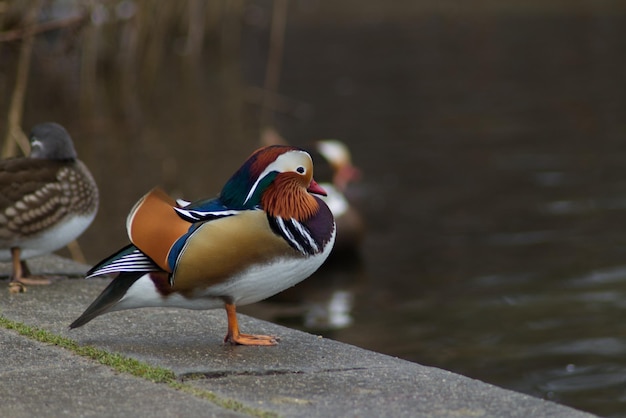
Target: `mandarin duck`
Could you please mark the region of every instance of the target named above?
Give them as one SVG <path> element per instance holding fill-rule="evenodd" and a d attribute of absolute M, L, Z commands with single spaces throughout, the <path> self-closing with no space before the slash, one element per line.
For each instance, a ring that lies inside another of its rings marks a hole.
<path fill-rule="evenodd" d="M 320 140 L 315 142 L 315 149 L 320 156 L 324 159 L 331 168 L 331 170 L 328 174 L 329 182 L 342 193 L 346 192 L 350 183 L 359 180 L 361 176 L 360 170 L 353 165 L 350 151 L 345 143 L 341 141 L 333 139 Z M 315 152 L 312 156 L 315 164 L 317 161 Z"/>
<path fill-rule="evenodd" d="M 354 182 L 360 179 L 361 175 L 360 170 L 352 164 L 350 151 L 343 141 L 331 139 L 315 141 L 314 150 L 311 154 L 315 165 L 320 186 L 328 193 L 323 197 L 336 219 L 338 234 L 334 248 L 335 252 L 351 252 L 357 250 L 364 236 L 364 223 L 362 215 L 347 196 L 349 186 Z"/>
<path fill-rule="evenodd" d="M 218 197 L 195 202 L 175 201 L 160 189 L 154 189 L 139 200 L 129 213 L 126 226 L 130 244 L 97 264 L 87 273 L 87 277 L 119 273 L 70 328 L 80 327 L 96 317 L 108 312 L 143 307 L 174 307 L 192 309 L 212 309 L 224 306 L 227 314 L 228 329 L 224 342 L 245 345 L 275 345 L 277 336 L 240 334 L 235 306 L 250 304 L 265 299 L 305 279 L 320 267 L 331 251 L 335 237 L 335 221 L 327 205 L 317 196 L 326 194 L 313 178 L 313 164 L 310 155 L 304 150 L 289 146 L 268 146 L 255 151 L 227 182 Z"/>
<path fill-rule="evenodd" d="M 77 157 L 71 137 L 61 125 L 54 123 L 44 123 L 35 126 L 29 136 L 31 149 L 28 157 L 7 159 L 0 161 L 0 261 L 12 261 L 12 274 L 9 284 L 9 290 L 14 293 L 26 291 L 25 284 L 49 284 L 48 279 L 29 277 L 30 272 L 24 260 L 56 251 L 73 241 L 84 232 L 94 219 L 98 208 L 98 188 L 88 169 Z"/>
<path fill-rule="evenodd" d="M 337 237 L 334 247 L 334 253 L 350 254 L 356 253 L 363 238 L 365 229 L 362 215 L 347 196 L 349 186 L 361 177 L 360 170 L 352 164 L 351 154 L 347 146 L 344 142 L 334 139 L 326 139 L 317 141 L 310 145 L 310 151 L 316 171 L 316 177 L 321 187 L 326 191 L 327 195 L 322 198 L 329 207 L 334 216 L 338 230 Z M 273 128 L 266 128 L 261 132 L 260 143 L 264 145 L 287 145 L 287 141 Z"/>

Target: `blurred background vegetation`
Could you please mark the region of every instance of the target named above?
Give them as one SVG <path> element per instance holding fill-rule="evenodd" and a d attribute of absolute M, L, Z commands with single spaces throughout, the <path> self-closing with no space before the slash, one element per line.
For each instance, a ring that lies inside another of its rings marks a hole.
<path fill-rule="evenodd" d="M 132 1 L 15 0 L 0 2 L 0 129 L 3 140 L 3 157 L 28 152 L 25 136 L 33 124 L 50 120 L 63 124 L 74 138 L 79 155 L 93 171 L 103 194 L 101 212 L 108 213 L 107 219 L 117 220 L 141 191 L 160 184 L 176 194 L 192 191 L 195 197 L 214 194 L 234 166 L 258 146 L 260 125 L 271 125 L 274 111 L 293 113 L 301 103 L 276 94 L 282 56 L 281 43 L 284 36 L 287 1 L 263 2 L 193 0 L 170 2 L 144 0 Z M 256 65 L 261 75 L 259 82 L 245 82 L 242 67 L 242 38 L 245 27 L 258 32 L 261 59 Z M 180 181 L 184 169 L 189 181 Z M 114 178 L 123 179 L 124 183 L 106 180 Z M 104 227 L 100 234 L 110 235 Z M 110 237 L 121 232 L 115 228 Z M 185 183 L 188 189 L 178 189 Z"/>
<path fill-rule="evenodd" d="M 2 108 L 4 114 L 19 113 L 17 108 L 9 107 L 11 95 L 24 96 L 26 105 L 31 100 L 62 100 L 69 103 L 58 103 L 60 109 L 69 104 L 75 108 L 80 118 L 122 118 L 132 126 L 140 123 L 142 103 L 159 99 L 154 88 L 156 82 L 162 87 L 170 80 L 176 87 L 193 89 L 197 71 L 216 71 L 218 60 L 222 69 L 231 60 L 238 64 L 239 43 L 243 6 L 241 1 L 212 2 L 197 0 L 174 2 L 136 1 L 55 1 L 31 0 L 25 1 L 4 1 L 0 3 L 0 40 L 3 44 L 2 53 Z M 172 80 L 162 71 L 172 68 L 165 63 L 175 61 L 183 80 Z M 51 89 L 34 91 L 27 81 L 31 79 L 46 78 L 37 86 Z M 223 70 L 239 82 L 237 64 Z M 206 61 L 200 60 L 206 54 Z"/>

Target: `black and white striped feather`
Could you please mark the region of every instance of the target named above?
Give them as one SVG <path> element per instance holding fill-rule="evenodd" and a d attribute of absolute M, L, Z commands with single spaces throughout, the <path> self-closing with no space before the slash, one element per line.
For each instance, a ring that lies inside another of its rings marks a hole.
<path fill-rule="evenodd" d="M 286 240 L 290 246 L 299 252 L 303 255 L 308 256 L 318 254 L 323 250 L 314 238 L 307 226 L 292 218 L 285 219 L 281 217 L 276 217 L 268 216 L 268 219 L 271 229 Z"/>
<path fill-rule="evenodd" d="M 179 216 L 184 220 L 193 223 L 213 220 L 225 217 L 236 215 L 242 211 L 235 210 L 229 210 L 207 211 L 190 209 L 186 209 L 178 207 L 174 207 L 174 209 Z"/>
<path fill-rule="evenodd" d="M 140 272 L 163 271 L 150 257 L 131 244 L 109 257 L 103 260 L 86 273 L 86 278 L 121 272 Z"/>

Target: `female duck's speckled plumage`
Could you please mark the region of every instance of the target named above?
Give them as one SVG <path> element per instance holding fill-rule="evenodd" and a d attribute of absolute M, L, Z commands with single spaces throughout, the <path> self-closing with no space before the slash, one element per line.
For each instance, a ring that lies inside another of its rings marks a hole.
<path fill-rule="evenodd" d="M 106 312 L 148 306 L 180 307 L 191 309 L 209 309 L 226 306 L 229 325 L 226 340 L 234 343 L 250 345 L 271 345 L 277 343 L 274 337 L 239 334 L 234 306 L 260 301 L 298 283 L 313 273 L 327 258 L 334 243 L 335 225 L 331 212 L 323 201 L 311 193 L 324 194 L 313 178 L 313 165 L 309 154 L 298 148 L 286 146 L 271 146 L 256 151 L 228 181 L 217 198 L 198 201 L 182 206 L 158 189 L 151 191 L 135 205 L 128 218 L 127 227 L 132 244 L 95 266 L 87 277 L 114 272 L 121 273 L 70 327 L 75 328 Z"/>
<path fill-rule="evenodd" d="M 83 163 L 78 160 L 71 138 L 63 127 L 55 123 L 44 123 L 34 127 L 30 135 L 31 152 L 27 158 L 17 158 L 0 161 L 0 261 L 13 261 L 13 274 L 9 289 L 14 292 L 25 290 L 24 283 L 39 283 L 24 276 L 27 269 L 23 260 L 51 252 L 63 247 L 75 239 L 90 225 L 96 214 L 98 206 L 98 191 L 95 181 Z"/>

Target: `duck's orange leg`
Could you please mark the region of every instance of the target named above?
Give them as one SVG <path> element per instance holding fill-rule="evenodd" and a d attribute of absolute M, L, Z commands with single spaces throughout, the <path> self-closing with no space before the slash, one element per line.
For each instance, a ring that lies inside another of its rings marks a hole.
<path fill-rule="evenodd" d="M 20 260 L 21 250 L 17 247 L 13 247 L 11 250 L 13 271 L 11 279 L 9 283 L 9 292 L 14 293 L 22 293 L 26 291 L 25 284 L 34 285 L 46 285 L 50 284 L 50 280 L 45 278 L 27 277 L 24 276 L 29 274 L 28 269 L 24 261 Z"/>
<path fill-rule="evenodd" d="M 278 337 L 265 335 L 253 335 L 240 333 L 236 313 L 236 308 L 234 304 L 226 302 L 225 307 L 227 313 L 228 323 L 228 332 L 223 342 L 228 342 L 232 344 L 246 345 L 267 346 L 276 345 L 279 339 Z"/>

